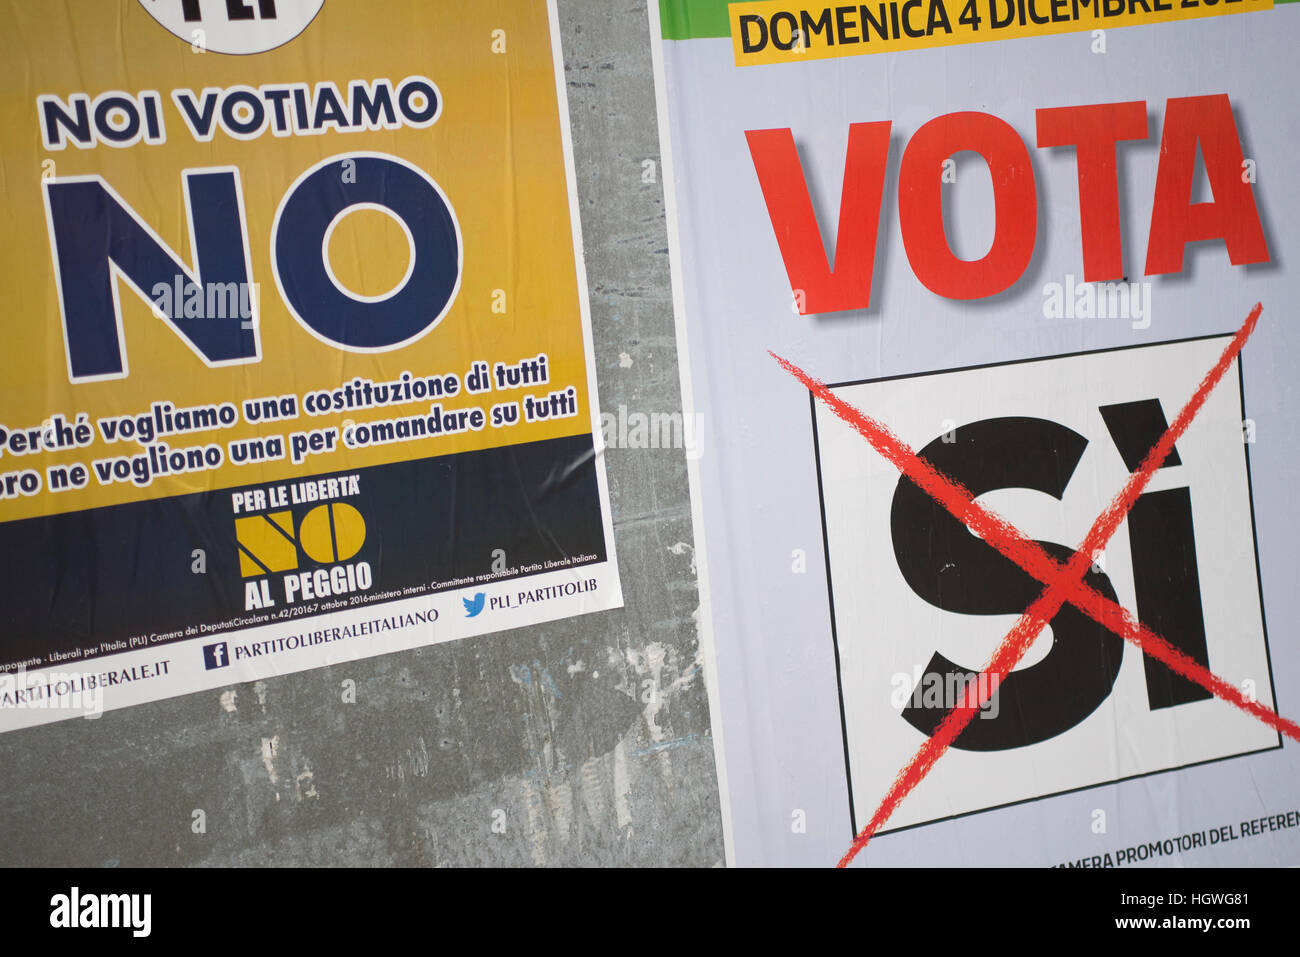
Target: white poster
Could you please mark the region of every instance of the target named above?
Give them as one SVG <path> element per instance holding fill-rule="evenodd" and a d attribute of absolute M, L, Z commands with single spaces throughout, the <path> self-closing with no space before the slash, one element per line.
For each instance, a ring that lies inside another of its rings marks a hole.
<path fill-rule="evenodd" d="M 1196 866 L 1300 863 L 1296 702 L 1300 700 L 1300 655 L 1293 640 L 1300 519 L 1291 486 L 1300 456 L 1293 397 L 1300 338 L 1288 313 L 1300 290 L 1294 269 L 1300 199 L 1288 183 L 1300 136 L 1288 74 L 1300 34 L 1300 9 L 1249 0 L 1234 4 L 1008 4 L 999 0 L 839 6 L 663 0 L 653 15 L 687 413 L 700 414 L 709 443 L 691 466 L 732 858 L 744 865 Z"/>

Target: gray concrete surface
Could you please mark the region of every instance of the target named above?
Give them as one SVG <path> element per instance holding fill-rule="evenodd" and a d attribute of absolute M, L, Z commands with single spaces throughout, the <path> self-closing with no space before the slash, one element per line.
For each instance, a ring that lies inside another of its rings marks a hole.
<path fill-rule="evenodd" d="M 605 453 L 626 608 L 553 624 L 481 637 L 205 693 L 0 736 L 0 865 L 464 865 L 716 865 L 724 856 L 708 706 L 693 615 L 698 607 L 684 451 L 612 449 Z M 680 408 L 647 17 L 643 0 L 561 0 L 559 5 L 603 411 L 672 412 Z M 355 681 L 356 703 L 344 704 L 342 685 Z M 196 809 L 204 811 L 204 833 L 192 828 Z M 645 183 L 646 159 L 655 160 L 654 182 Z"/>

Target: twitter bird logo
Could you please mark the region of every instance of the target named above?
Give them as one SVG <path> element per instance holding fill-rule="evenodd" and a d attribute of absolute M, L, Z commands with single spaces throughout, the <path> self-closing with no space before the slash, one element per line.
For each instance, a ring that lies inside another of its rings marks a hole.
<path fill-rule="evenodd" d="M 479 592 L 471 598 L 464 598 L 462 599 L 466 612 L 466 616 L 472 618 L 480 614 L 484 608 L 485 604 L 485 593 Z"/>

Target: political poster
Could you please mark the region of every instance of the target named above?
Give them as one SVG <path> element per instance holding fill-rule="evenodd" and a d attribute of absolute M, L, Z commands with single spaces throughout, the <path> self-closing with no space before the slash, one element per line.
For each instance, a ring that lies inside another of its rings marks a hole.
<path fill-rule="evenodd" d="M 5 331 L 0 377 L 0 731 L 84 715 L 187 693 L 622 605 L 603 464 L 593 437 L 598 405 L 555 4 L 520 0 L 481 5 L 403 0 L 74 0 L 54 5 L 10 0 L 0 75 L 0 163 L 5 195 L 2 274 Z"/>
<path fill-rule="evenodd" d="M 652 17 L 686 399 L 711 442 L 692 464 L 700 563 L 717 686 L 718 727 L 731 851 L 737 864 L 1112 866 L 1300 865 L 1299 655 L 1293 640 L 1300 524 L 1290 485 L 1300 457 L 1293 382 L 1300 341 L 1289 311 L 1300 291 L 1295 265 L 1300 199 L 1289 181 L 1300 138 L 1287 76 L 1300 35 L 1300 7 L 1257 0 L 888 0 L 863 4 L 660 0 Z"/>

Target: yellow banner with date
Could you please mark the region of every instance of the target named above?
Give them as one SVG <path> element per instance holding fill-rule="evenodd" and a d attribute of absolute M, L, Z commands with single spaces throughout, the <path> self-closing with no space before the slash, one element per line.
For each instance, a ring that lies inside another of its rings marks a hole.
<path fill-rule="evenodd" d="M 730 33 L 737 67 L 933 48 L 980 42 L 1205 18 L 1272 9 L 1274 0 L 890 0 L 860 4 L 801 4 L 778 0 L 729 4 Z"/>

